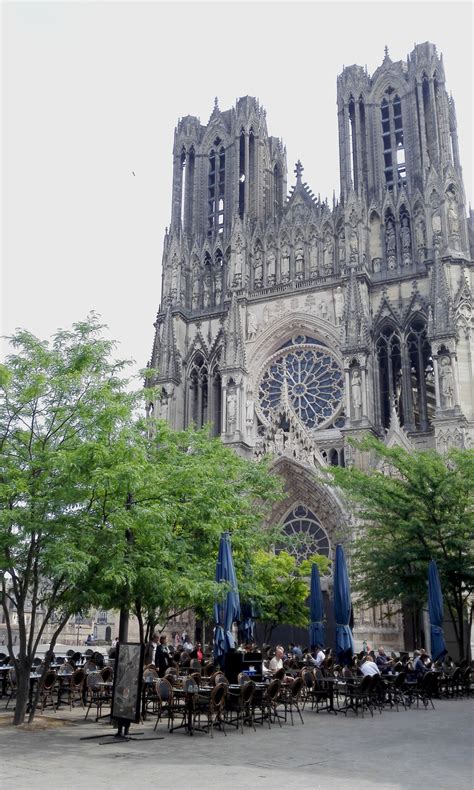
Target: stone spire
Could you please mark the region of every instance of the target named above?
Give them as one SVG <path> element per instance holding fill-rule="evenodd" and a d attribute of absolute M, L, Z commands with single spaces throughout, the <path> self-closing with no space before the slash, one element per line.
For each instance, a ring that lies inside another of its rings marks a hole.
<path fill-rule="evenodd" d="M 163 321 L 162 327 L 161 342 L 159 339 L 159 326 L 157 326 L 152 361 L 152 366 L 159 370 L 155 381 L 173 381 L 178 383 L 180 378 L 178 355 L 173 325 L 173 319 L 171 310 L 171 306 L 168 306 Z"/>
<path fill-rule="evenodd" d="M 428 330 L 429 334 L 432 339 L 441 339 L 454 336 L 455 332 L 452 307 L 452 300 L 446 277 L 445 268 L 440 256 L 439 246 L 435 244 L 434 257 L 434 262 L 431 274 L 431 282 L 430 305 Z"/>
<path fill-rule="evenodd" d="M 239 307 L 235 290 L 233 292 L 225 326 L 224 354 L 223 365 L 223 369 L 233 370 L 238 369 L 245 369 L 245 360 L 244 339 L 241 324 Z"/>
<path fill-rule="evenodd" d="M 342 324 L 342 347 L 345 352 L 368 347 L 369 340 L 369 331 L 367 319 L 365 314 L 356 273 L 356 267 L 352 266 L 350 270 L 350 277 L 347 289 L 343 319 Z"/>

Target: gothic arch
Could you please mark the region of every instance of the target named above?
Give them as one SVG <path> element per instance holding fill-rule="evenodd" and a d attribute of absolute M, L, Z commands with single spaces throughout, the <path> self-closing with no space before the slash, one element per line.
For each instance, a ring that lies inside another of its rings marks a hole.
<path fill-rule="evenodd" d="M 332 550 L 338 542 L 344 542 L 350 539 L 352 534 L 350 513 L 347 504 L 338 490 L 324 484 L 306 467 L 284 457 L 278 457 L 271 465 L 271 469 L 283 478 L 285 498 L 274 506 L 269 517 L 269 523 L 283 523 L 294 507 L 301 504 L 308 508 L 316 517 L 328 538 L 329 544 L 329 557 L 332 558 Z"/>
<path fill-rule="evenodd" d="M 248 361 L 250 371 L 256 374 L 267 359 L 280 348 L 285 339 L 289 339 L 296 334 L 305 334 L 320 340 L 330 348 L 342 362 L 342 358 L 340 354 L 340 336 L 339 327 L 333 326 L 319 317 L 298 311 L 283 315 L 271 322 L 259 334 Z"/>

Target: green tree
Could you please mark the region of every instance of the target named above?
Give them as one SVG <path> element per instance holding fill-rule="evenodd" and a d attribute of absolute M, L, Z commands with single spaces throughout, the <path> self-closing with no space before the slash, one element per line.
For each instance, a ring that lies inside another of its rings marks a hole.
<path fill-rule="evenodd" d="M 216 438 L 210 438 L 208 429 L 175 431 L 163 422 L 149 423 L 149 459 L 153 466 L 153 492 L 148 481 L 134 490 L 132 509 L 140 509 L 151 495 L 154 501 L 155 522 L 145 518 L 129 546 L 130 569 L 128 596 L 140 623 L 142 639 L 146 639 L 159 623 L 162 628 L 173 617 L 192 607 L 199 616 L 211 619 L 218 587 L 214 579 L 219 540 L 223 531 L 231 532 L 234 561 L 239 582 L 246 585 L 246 567 L 258 549 L 268 550 L 274 543 L 277 532 L 269 526 L 262 526 L 269 504 L 281 495 L 280 479 L 269 472 L 267 463 L 246 460 Z M 117 590 L 112 590 L 111 600 L 116 599 Z"/>
<path fill-rule="evenodd" d="M 310 591 L 309 586 L 312 564 L 316 563 L 321 574 L 327 573 L 329 566 L 329 560 L 321 555 L 316 555 L 298 564 L 295 557 L 283 550 L 278 553 L 259 551 L 255 554 L 253 561 L 253 573 L 254 585 L 250 594 L 260 618 L 264 625 L 264 639 L 268 643 L 275 627 L 282 624 L 287 624 L 304 627 L 309 625 L 309 613 L 308 600 Z"/>
<path fill-rule="evenodd" d="M 127 506 L 134 485 L 152 465 L 148 462 L 145 435 L 137 432 L 134 411 L 138 398 L 126 391 L 126 382 L 122 377 L 124 363 L 111 361 L 112 343 L 101 337 L 102 327 L 93 315 L 88 321 L 75 324 L 71 331 L 58 331 L 50 344 L 39 340 L 26 331 L 19 331 L 9 340 L 13 351 L 0 368 L 0 552 L 1 601 L 7 630 L 10 658 L 15 668 L 18 684 L 14 723 L 19 725 L 24 720 L 28 696 L 29 675 L 36 650 L 55 612 L 55 625 L 46 659 L 48 664 L 58 636 L 71 614 L 86 610 L 93 601 L 100 598 L 103 581 L 126 582 L 127 529 L 135 528 L 136 516 Z M 12 611 L 18 618 L 18 655 L 13 655 L 12 634 Z"/>
<path fill-rule="evenodd" d="M 261 528 L 265 506 L 279 496 L 279 481 L 264 464 L 245 460 L 204 431 L 174 432 L 161 422 L 154 431 L 150 422 L 136 417 L 143 392 L 131 394 L 123 377 L 125 363 L 110 360 L 114 344 L 101 338 L 103 328 L 95 317 L 74 325 L 71 331 L 59 331 L 49 344 L 22 330 L 9 339 L 14 351 L 0 368 L 0 555 L 1 601 L 8 634 L 8 648 L 19 682 L 13 723 L 24 722 L 32 661 L 54 613 L 55 625 L 46 659 L 48 665 L 58 637 L 72 613 L 86 612 L 91 605 L 136 611 L 143 628 L 144 618 L 150 628 L 189 606 L 210 617 L 217 586 L 213 581 L 219 536 L 224 529 L 232 532 L 236 565 L 241 575 L 253 553 L 275 543 L 274 530 Z M 18 617 L 18 654 L 14 656 L 12 612 Z"/>
<path fill-rule="evenodd" d="M 434 558 L 438 565 L 445 603 L 451 616 L 461 657 L 467 657 L 469 648 L 464 626 L 467 615 L 472 623 L 472 596 L 474 589 L 473 548 L 474 522 L 474 451 L 453 450 L 445 457 L 433 451 L 408 452 L 401 448 L 389 448 L 373 438 L 367 438 L 358 447 L 374 454 L 375 459 L 384 460 L 386 474 L 376 469 L 367 472 L 354 468 L 335 468 L 331 470 L 334 480 L 356 506 L 360 525 L 353 549 L 353 571 L 355 575 L 355 586 L 362 602 L 370 606 L 398 601 L 413 611 L 427 602 L 427 571 L 429 560 Z"/>

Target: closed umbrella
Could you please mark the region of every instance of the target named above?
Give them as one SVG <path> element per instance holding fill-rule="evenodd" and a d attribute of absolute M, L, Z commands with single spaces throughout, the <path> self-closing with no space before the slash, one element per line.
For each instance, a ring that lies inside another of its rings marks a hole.
<path fill-rule="evenodd" d="M 232 626 L 233 622 L 240 619 L 240 604 L 229 533 L 223 533 L 220 540 L 215 579 L 219 582 L 225 582 L 229 584 L 230 588 L 223 600 L 216 601 L 214 608 L 214 614 L 216 625 L 214 639 L 214 658 L 223 665 L 226 652 L 235 647 L 235 642 L 232 632 Z"/>
<path fill-rule="evenodd" d="M 440 580 L 436 562 L 432 559 L 429 564 L 428 573 L 428 606 L 431 629 L 431 652 L 432 660 L 436 661 L 444 657 L 447 653 L 442 626 L 444 618 L 443 600 Z"/>
<path fill-rule="evenodd" d="M 318 566 L 314 563 L 312 566 L 311 576 L 310 597 L 310 617 L 311 619 L 309 631 L 309 642 L 312 649 L 315 645 L 325 646 L 325 631 L 323 623 L 324 614 L 324 610 Z"/>
<path fill-rule="evenodd" d="M 339 663 L 348 663 L 355 651 L 352 633 L 350 628 L 351 604 L 351 595 L 350 586 L 345 557 L 342 545 L 338 544 L 336 548 L 334 575 L 334 612 L 336 624 L 336 652 Z"/>

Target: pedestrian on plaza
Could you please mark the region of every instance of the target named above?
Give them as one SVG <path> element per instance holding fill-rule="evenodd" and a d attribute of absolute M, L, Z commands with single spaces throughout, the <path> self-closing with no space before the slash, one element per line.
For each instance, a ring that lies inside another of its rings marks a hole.
<path fill-rule="evenodd" d="M 154 633 L 150 641 L 148 641 L 145 647 L 144 658 L 144 666 L 155 665 L 156 650 L 159 642 L 159 634 Z"/>
<path fill-rule="evenodd" d="M 167 639 L 166 635 L 162 635 L 159 639 L 155 652 L 155 665 L 158 671 L 159 676 L 162 677 L 164 676 L 166 671 L 171 664 L 171 659 L 169 653 L 168 647 L 166 643 Z"/>

